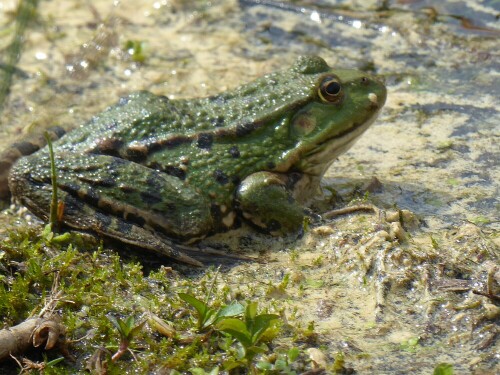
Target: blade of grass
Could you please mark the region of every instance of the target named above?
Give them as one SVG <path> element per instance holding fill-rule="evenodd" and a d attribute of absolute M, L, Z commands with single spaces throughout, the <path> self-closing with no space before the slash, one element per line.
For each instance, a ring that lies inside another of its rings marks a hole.
<path fill-rule="evenodd" d="M 45 132 L 44 136 L 47 142 L 51 167 L 51 173 L 52 195 L 50 207 L 50 218 L 49 220 L 53 231 L 57 231 L 59 222 L 58 221 L 58 210 L 57 187 L 57 177 L 56 172 L 55 161 L 52 144 L 49 134 Z"/>
<path fill-rule="evenodd" d="M 3 72 L 0 79 L 0 116 L 4 107 L 5 101 L 8 96 L 12 82 L 12 76 L 16 70 L 16 66 L 21 54 L 25 31 L 29 22 L 34 18 L 39 0 L 21 0 L 18 7 L 16 19 L 15 33 L 12 41 L 5 51 L 5 57 Z"/>

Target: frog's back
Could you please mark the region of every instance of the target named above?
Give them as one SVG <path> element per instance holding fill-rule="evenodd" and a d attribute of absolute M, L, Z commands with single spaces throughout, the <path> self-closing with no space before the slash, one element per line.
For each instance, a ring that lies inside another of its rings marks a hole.
<path fill-rule="evenodd" d="M 107 155 L 138 163 L 183 179 L 189 162 L 203 163 L 209 159 L 213 167 L 209 168 L 207 163 L 196 168 L 215 174 L 222 170 L 231 169 L 235 175 L 251 173 L 248 169 L 238 172 L 238 162 L 232 156 L 228 158 L 222 155 L 231 151 L 229 144 L 241 144 L 239 150 L 253 154 L 255 159 L 259 153 L 270 151 L 262 148 L 256 150 L 257 138 L 272 140 L 274 129 L 269 125 L 291 115 L 314 95 L 318 75 L 323 67 L 317 69 L 311 73 L 297 67 L 267 75 L 247 84 L 215 96 L 199 99 L 173 100 L 144 91 L 133 93 L 119 100 L 117 104 L 95 117 L 86 124 L 68 134 L 56 144 L 55 154 L 65 152 Z M 192 165 L 188 168 L 196 175 L 197 169 Z M 239 167 L 247 167 L 254 162 L 249 162 Z M 259 136 L 259 132 L 267 133 Z M 220 162 L 218 167 L 214 161 Z"/>

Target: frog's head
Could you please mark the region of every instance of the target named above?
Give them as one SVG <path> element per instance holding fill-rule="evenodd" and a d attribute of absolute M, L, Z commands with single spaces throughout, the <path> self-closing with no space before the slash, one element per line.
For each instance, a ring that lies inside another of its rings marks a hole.
<path fill-rule="evenodd" d="M 386 88 L 379 80 L 365 73 L 356 70 L 338 69 L 331 69 L 324 60 L 318 57 L 310 56 L 299 58 L 292 69 L 312 79 L 307 103 L 295 112 L 289 123 L 289 135 L 294 141 L 295 145 L 294 150 L 290 151 L 290 160 L 295 160 L 290 167 L 305 173 L 321 177 L 331 163 L 341 154 L 347 150 L 354 142 L 371 124 L 386 101 Z"/>

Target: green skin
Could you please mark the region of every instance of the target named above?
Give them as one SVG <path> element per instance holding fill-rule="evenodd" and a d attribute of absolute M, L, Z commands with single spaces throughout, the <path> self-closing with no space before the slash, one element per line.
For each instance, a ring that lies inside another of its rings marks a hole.
<path fill-rule="evenodd" d="M 332 69 L 319 57 L 303 56 L 289 69 L 267 75 L 241 87 L 209 98 L 171 101 L 147 92 L 134 93 L 54 143 L 59 200 L 64 203 L 63 223 L 75 229 L 96 232 L 103 236 L 168 256 L 182 262 L 200 265 L 198 261 L 179 249 L 178 244 L 193 242 L 211 234 L 232 228 L 244 221 L 265 232 L 278 235 L 299 231 L 308 212 L 304 206 L 317 190 L 323 175 L 335 158 L 348 149 L 373 121 L 386 99 L 386 87 L 375 78 L 358 71 Z M 45 148 L 18 161 L 10 171 L 9 184 L 12 194 L 40 218 L 48 219 L 52 188 L 48 152 Z"/>

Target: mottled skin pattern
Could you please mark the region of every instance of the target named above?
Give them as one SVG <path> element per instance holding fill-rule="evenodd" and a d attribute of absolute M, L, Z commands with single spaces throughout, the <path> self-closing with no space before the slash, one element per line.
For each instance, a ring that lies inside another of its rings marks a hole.
<path fill-rule="evenodd" d="M 356 138 L 369 126 L 384 103 L 386 95 L 385 87 L 375 79 L 359 71 L 331 69 L 320 57 L 300 57 L 290 69 L 271 74 L 231 91 L 209 98 L 173 101 L 147 92 L 134 93 L 81 127 L 73 131 L 54 144 L 58 175 L 59 199 L 66 204 L 62 221 L 70 227 L 91 231 L 192 264 L 200 263 L 179 251 L 174 243 L 191 242 L 210 234 L 236 226 L 243 220 L 268 233 L 281 234 L 300 229 L 306 212 L 303 206 L 319 187 L 321 177 L 335 158 L 350 147 Z M 38 216 L 47 219 L 50 202 L 50 166 L 47 149 L 43 149 L 19 161 L 11 170 L 9 183 L 12 194 Z"/>

